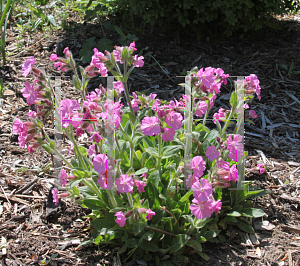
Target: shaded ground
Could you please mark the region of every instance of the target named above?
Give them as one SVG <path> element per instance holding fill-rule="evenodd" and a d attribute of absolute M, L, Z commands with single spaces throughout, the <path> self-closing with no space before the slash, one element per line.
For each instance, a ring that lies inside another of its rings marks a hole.
<path fill-rule="evenodd" d="M 200 42 L 186 39 L 182 40 L 180 45 L 175 45 L 169 37 L 160 33 L 158 28 L 150 38 L 137 41 L 138 52 L 144 48 L 145 66 L 132 74 L 128 84 L 131 91 L 142 91 L 150 88 L 149 92 L 156 93 L 160 99 L 180 98 L 184 91 L 177 83 L 184 83 L 184 78 L 175 77 L 195 66 L 202 67 L 219 67 L 233 76 L 241 76 L 256 73 L 261 82 L 261 102 L 256 97 L 251 106 L 258 115 L 254 125 L 245 123 L 245 145 L 249 153 L 246 163 L 246 171 L 261 163 L 266 164 L 268 170 L 266 174 L 246 173 L 246 180 L 253 180 L 257 186 L 270 190 L 270 194 L 256 200 L 255 205 L 266 211 L 267 217 L 253 220 L 257 240 L 232 228 L 227 244 L 218 245 L 204 245 L 204 251 L 211 258 L 207 262 L 195 254 L 187 254 L 189 262 L 171 262 L 175 265 L 299 265 L 300 257 L 300 224 L 299 205 L 300 145 L 299 141 L 300 125 L 300 75 L 287 76 L 281 65 L 290 66 L 293 60 L 295 72 L 300 70 L 300 29 L 299 16 L 282 19 L 279 24 L 284 30 L 278 31 L 268 28 L 255 34 L 225 40 Z M 0 173 L 0 200 L 3 210 L 0 219 L 0 233 L 8 242 L 6 255 L 2 256 L 2 265 L 37 265 L 43 259 L 49 260 L 52 255 L 56 256 L 48 265 L 120 265 L 120 259 L 123 265 L 147 265 L 142 261 L 125 261 L 117 256 L 117 248 L 108 246 L 104 247 L 84 246 L 78 249 L 78 243 L 89 238 L 89 221 L 83 217 L 88 214 L 88 210 L 76 206 L 71 199 L 63 200 L 60 210 L 49 216 L 45 213 L 45 203 L 49 188 L 54 180 L 53 171 L 46 171 L 42 174 L 34 167 L 49 164 L 51 160 L 43 150 L 30 154 L 18 146 L 16 136 L 12 135 L 12 124 L 15 116 L 24 121 L 29 108 L 20 92 L 25 81 L 33 82 L 31 78 L 21 77 L 21 65 L 30 56 L 35 56 L 37 66 L 45 68 L 49 75 L 61 75 L 49 60 L 50 54 L 56 52 L 60 56 L 65 47 L 69 47 L 76 59 L 80 59 L 79 52 L 83 42 L 92 35 L 98 40 L 104 36 L 98 25 L 84 25 L 71 23 L 69 32 L 56 31 L 48 38 L 41 32 L 31 35 L 21 52 L 14 52 L 14 42 L 9 43 L 8 47 L 14 54 L 9 60 L 9 67 L 0 71 L 10 86 L 0 101 L 0 156 L 1 160 Z M 223 89 L 213 113 L 221 106 L 229 109 L 227 97 L 232 90 L 233 79 Z M 68 88 L 72 85 L 68 76 L 62 78 L 62 89 L 66 97 L 76 97 L 76 91 Z M 117 44 L 116 40 L 119 36 L 106 30 L 106 34 Z M 155 61 L 145 54 L 151 54 L 163 66 L 153 65 Z M 96 88 L 100 80 L 95 79 L 89 87 Z M 10 30 L 9 35 L 17 37 L 17 33 Z M 50 120 L 46 127 L 52 127 Z M 207 123 L 211 128 L 215 125 Z M 264 219 L 263 225 L 258 223 Z M 74 13 L 73 21 L 77 20 Z"/>

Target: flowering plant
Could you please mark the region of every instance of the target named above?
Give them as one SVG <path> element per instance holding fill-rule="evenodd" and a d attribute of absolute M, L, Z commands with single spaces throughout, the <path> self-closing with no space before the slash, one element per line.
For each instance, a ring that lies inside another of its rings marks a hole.
<path fill-rule="evenodd" d="M 249 182 L 242 182 L 243 174 L 243 162 L 248 153 L 243 151 L 243 139 L 241 135 L 245 109 L 255 93 L 260 97 L 259 81 L 255 75 L 251 75 L 243 81 L 238 81 L 230 100 L 231 110 L 220 109 L 213 116 L 213 122 L 217 128 L 212 130 L 205 126 L 209 114 L 222 85 L 227 83 L 228 75 L 220 68 L 192 69 L 187 75 L 185 85 L 186 93 L 179 101 L 175 99 L 169 102 L 158 100 L 155 94 L 146 95 L 136 92 L 130 96 L 127 86 L 128 77 L 133 69 L 144 65 L 143 56 L 133 55 L 136 50 L 134 41 L 130 46 L 120 47 L 116 46 L 112 53 L 105 51 L 105 55 L 95 48 L 90 65 L 85 68 L 79 67 L 79 74 L 71 52 L 67 47 L 64 51 L 65 57 L 60 59 L 53 53 L 49 59 L 55 62 L 54 66 L 63 71 L 74 70 L 73 80 L 75 87 L 82 95 L 82 105 L 75 99 L 55 100 L 55 91 L 44 71 L 33 67 L 35 62 L 33 56 L 23 64 L 22 72 L 26 77 L 31 71 L 36 78 L 33 86 L 27 81 L 22 92 L 28 103 L 35 105 L 35 111 L 28 112 L 29 122 L 22 122 L 16 117 L 12 132 L 19 135 L 19 145 L 32 152 L 41 145 L 48 153 L 59 158 L 65 164 L 58 175 L 62 186 L 70 185 L 69 193 L 59 194 L 57 189 L 52 190 L 54 203 L 58 204 L 60 198 L 68 196 L 77 198 L 77 203 L 93 211 L 88 216 L 93 227 L 91 241 L 97 244 L 109 243 L 121 246 L 118 253 L 122 253 L 126 251 L 136 259 L 152 260 L 155 251 L 156 261 L 166 253 L 177 254 L 183 252 L 185 245 L 203 256 L 201 244 L 207 241 L 214 242 L 225 241 L 220 229 L 226 229 L 228 224 L 233 224 L 250 233 L 254 231 L 250 223 L 237 217 L 259 217 L 264 215 L 263 211 L 251 208 L 251 197 L 262 195 L 262 190 L 249 191 Z M 71 159 L 61 152 L 54 141 L 47 134 L 41 121 L 55 112 L 59 113 L 56 122 L 71 144 L 68 154 Z M 98 75 L 108 77 L 108 89 L 101 85 L 90 93 L 86 92 L 89 79 Z M 78 137 L 88 136 L 89 143 L 87 147 L 79 144 Z M 233 119 L 237 121 L 233 133 L 227 135 L 226 130 L 235 123 Z M 121 102 L 123 91 L 128 104 L 125 108 Z M 194 115 L 201 119 L 197 124 L 193 122 Z M 115 81 L 107 75 L 109 71 L 114 75 Z M 249 115 L 253 117 L 256 111 L 250 111 Z M 123 74 L 119 66 L 123 64 Z"/>

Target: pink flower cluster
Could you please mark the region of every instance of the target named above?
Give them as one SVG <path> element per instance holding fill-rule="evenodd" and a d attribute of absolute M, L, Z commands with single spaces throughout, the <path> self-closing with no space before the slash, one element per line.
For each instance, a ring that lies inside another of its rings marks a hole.
<path fill-rule="evenodd" d="M 205 178 L 201 178 L 201 184 L 199 180 L 195 181 L 192 187 L 194 199 L 191 201 L 195 204 L 191 204 L 190 207 L 191 213 L 198 219 L 200 219 L 209 218 L 214 212 L 218 214 L 219 210 L 221 209 L 222 203 L 220 200 L 215 201 L 211 191 L 213 191 L 212 187 L 209 183 Z"/>
<path fill-rule="evenodd" d="M 126 219 L 132 215 L 133 213 L 133 211 L 130 211 L 125 214 L 121 211 L 120 211 L 115 214 L 116 218 L 117 217 L 115 221 L 120 227 L 124 227 L 126 222 Z M 147 213 L 146 218 L 147 220 L 151 220 L 152 218 L 155 214 L 155 212 L 150 209 L 146 210 L 148 209 L 143 208 L 139 208 L 138 211 L 138 213 L 143 214 Z"/>
<path fill-rule="evenodd" d="M 225 120 L 227 113 L 230 111 L 223 109 L 225 108 L 220 108 L 217 114 L 216 112 L 213 116 L 213 120 L 214 124 L 216 124 L 216 120 L 220 121 L 224 121 L 224 118 Z"/>
<path fill-rule="evenodd" d="M 50 59 L 52 62 L 59 61 L 54 64 L 54 67 L 58 69 L 59 70 L 66 72 L 68 70 L 72 69 L 70 62 L 70 56 L 72 55 L 68 47 L 66 47 L 63 52 L 64 53 L 66 58 L 57 57 L 57 55 L 55 54 L 51 54 Z"/>
<path fill-rule="evenodd" d="M 216 164 L 218 168 L 218 170 L 215 177 L 216 181 L 214 184 L 214 186 L 223 187 L 229 187 L 231 183 L 235 183 L 238 179 L 238 173 L 237 169 L 236 164 L 233 164 L 230 168 L 230 166 L 229 162 L 224 161 L 220 158 L 217 162 Z"/>
<path fill-rule="evenodd" d="M 220 93 L 220 90 L 222 83 L 227 84 L 227 79 L 229 76 L 228 74 L 224 74 L 224 72 L 221 68 L 216 69 L 211 67 L 207 67 L 204 71 L 202 67 L 197 73 L 196 76 L 198 80 L 199 81 L 195 83 L 195 86 L 200 87 L 201 91 L 204 92 L 209 91 L 211 94 L 216 93 L 216 94 Z"/>
<path fill-rule="evenodd" d="M 260 82 L 255 74 L 251 74 L 250 76 L 246 77 L 244 82 L 245 94 L 251 94 L 256 93 L 259 100 L 261 100 L 260 94 L 261 90 L 261 88 L 259 84 Z"/>
<path fill-rule="evenodd" d="M 181 114 L 176 110 L 183 110 L 183 108 L 179 106 L 182 104 L 180 102 L 179 104 L 175 98 L 175 102 L 171 101 L 169 105 L 160 106 L 160 100 L 155 101 L 152 106 L 152 110 L 156 111 L 158 117 L 155 116 L 151 117 L 143 117 L 141 129 L 144 134 L 149 136 L 153 136 L 162 133 L 162 139 L 167 142 L 173 140 L 175 135 L 175 130 L 182 128 L 182 122 L 183 118 Z M 162 122 L 165 122 L 170 128 L 166 127 L 162 127 Z"/>
<path fill-rule="evenodd" d="M 232 160 L 236 162 L 238 162 L 241 158 L 243 155 L 244 151 L 243 149 L 244 147 L 242 142 L 243 140 L 242 136 L 238 134 L 236 134 L 232 139 L 232 135 L 229 135 L 226 142 L 227 142 L 227 149 L 229 152 L 229 153 L 228 157 Z"/>

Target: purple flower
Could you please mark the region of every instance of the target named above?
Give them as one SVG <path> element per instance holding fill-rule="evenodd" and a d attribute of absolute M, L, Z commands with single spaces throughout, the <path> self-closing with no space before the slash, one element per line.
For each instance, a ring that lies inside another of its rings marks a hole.
<path fill-rule="evenodd" d="M 221 121 L 222 121 L 222 119 L 226 118 L 225 108 L 224 110 L 224 108 L 220 108 L 217 114 L 216 112 L 213 116 L 213 121 L 216 125 L 216 120 Z"/>
<path fill-rule="evenodd" d="M 61 100 L 61 105 L 60 110 L 62 115 L 63 125 L 61 126 L 65 127 L 68 127 L 72 120 L 71 116 L 75 110 L 81 109 L 79 103 L 75 100 L 66 99 L 62 101 Z M 74 121 L 75 123 L 77 122 L 78 124 L 78 121 Z"/>
<path fill-rule="evenodd" d="M 93 135 L 88 139 L 90 140 L 94 139 L 95 142 L 98 143 L 103 139 L 98 133 L 93 133 Z"/>
<path fill-rule="evenodd" d="M 95 171 L 96 171 L 101 174 L 104 174 L 106 172 L 107 158 L 106 154 L 100 154 L 96 155 L 93 159 L 93 163 Z"/>
<path fill-rule="evenodd" d="M 218 213 L 218 211 L 220 211 L 222 206 L 222 202 L 220 200 L 214 201 L 213 199 L 209 201 L 211 202 L 210 210 L 213 212 Z"/>
<path fill-rule="evenodd" d="M 170 112 L 165 121 L 168 125 L 172 127 L 174 131 L 175 130 L 180 129 L 182 126 L 182 122 L 181 122 L 183 118 L 181 114 L 177 112 L 173 111 L 171 112 Z"/>
<path fill-rule="evenodd" d="M 140 193 L 145 192 L 144 188 L 146 185 L 143 181 L 135 180 L 134 182 L 137 187 L 137 189 L 139 192 Z"/>
<path fill-rule="evenodd" d="M 201 219 L 208 218 L 211 216 L 212 212 L 211 207 L 211 203 L 209 202 L 198 201 L 196 198 L 192 200 L 193 203 L 197 203 L 195 204 L 191 204 L 190 207 L 191 212 L 197 219 Z"/>
<path fill-rule="evenodd" d="M 53 203 L 55 203 L 55 205 L 58 205 L 59 201 L 58 193 L 58 189 L 56 188 L 54 189 L 52 189 L 51 192 L 53 196 Z"/>
<path fill-rule="evenodd" d="M 186 180 L 186 185 L 189 189 L 190 188 L 192 187 L 194 183 L 198 181 L 199 183 L 199 178 L 198 178 L 193 175 L 188 175 L 188 178 Z"/>
<path fill-rule="evenodd" d="M 136 67 L 143 67 L 144 63 L 143 59 L 145 58 L 142 56 L 138 57 L 138 55 L 135 55 L 132 61 L 132 64 Z"/>
<path fill-rule="evenodd" d="M 256 112 L 254 110 L 250 110 L 249 113 L 250 116 L 255 119 L 256 118 L 257 118 Z"/>
<path fill-rule="evenodd" d="M 122 94 L 120 93 L 124 91 L 124 87 L 122 82 L 120 81 L 115 81 L 117 82 L 113 82 L 114 89 L 115 89 L 118 94 Z"/>
<path fill-rule="evenodd" d="M 195 115 L 199 117 L 202 117 L 207 111 L 207 105 L 205 101 L 200 101 L 197 106 L 197 108 L 195 112 Z"/>
<path fill-rule="evenodd" d="M 98 182 L 99 186 L 105 189 L 107 188 L 107 180 L 106 176 L 105 176 L 101 174 L 99 174 L 99 178 L 97 182 Z"/>
<path fill-rule="evenodd" d="M 37 91 L 35 91 L 34 87 L 30 85 L 29 81 L 24 83 L 25 87 L 25 88 L 22 89 L 22 94 L 24 98 L 26 98 L 27 101 L 29 105 L 32 105 L 34 101 L 38 99 Z"/>
<path fill-rule="evenodd" d="M 192 166 L 191 166 L 195 176 L 200 178 L 203 174 L 205 169 L 206 169 L 205 164 L 206 164 L 202 157 L 201 156 L 197 156 L 192 159 Z"/>
<path fill-rule="evenodd" d="M 56 54 L 52 54 L 51 53 L 50 60 L 54 62 L 55 61 L 57 60 L 57 55 Z"/>
<path fill-rule="evenodd" d="M 230 182 L 234 182 L 233 183 L 237 181 L 238 179 L 238 171 L 236 165 L 237 164 L 233 164 L 230 169 L 228 177 L 228 181 Z"/>
<path fill-rule="evenodd" d="M 211 146 L 209 147 L 208 148 L 205 154 L 209 159 L 210 161 L 214 161 L 213 160 L 218 158 L 219 156 L 219 151 L 215 149 L 217 148 L 215 146 Z"/>
<path fill-rule="evenodd" d="M 261 175 L 262 174 L 266 171 L 265 170 L 264 165 L 263 164 L 259 164 L 257 165 Z"/>
<path fill-rule="evenodd" d="M 116 179 L 115 184 L 117 185 L 117 189 L 122 193 L 124 193 L 131 192 L 133 189 L 134 182 L 132 178 L 126 174 L 122 174 L 119 178 Z"/>
<path fill-rule="evenodd" d="M 146 212 L 147 214 L 146 218 L 147 220 L 151 220 L 153 215 L 155 215 L 155 212 L 150 209 L 149 208 Z"/>
<path fill-rule="evenodd" d="M 32 68 L 35 63 L 35 60 L 33 56 L 31 56 L 29 60 L 28 58 L 22 66 L 22 75 L 26 77 L 27 77 L 30 72 L 31 72 Z"/>
<path fill-rule="evenodd" d="M 124 227 L 125 223 L 126 223 L 126 219 L 122 211 L 120 211 L 116 213 L 115 216 L 117 217 L 115 221 L 115 222 L 119 224 L 120 227 Z"/>
<path fill-rule="evenodd" d="M 206 67 L 204 72 L 202 67 L 197 73 L 196 76 L 199 77 L 199 82 L 200 80 L 202 84 L 208 88 L 210 88 L 213 83 L 215 80 L 214 69 L 210 67 L 207 68 Z"/>
<path fill-rule="evenodd" d="M 37 117 L 36 112 L 34 111 L 30 111 L 27 113 L 28 117 L 30 117 L 34 119 Z"/>
<path fill-rule="evenodd" d="M 242 136 L 238 135 L 240 134 L 235 134 L 237 135 L 234 135 L 234 139 L 232 139 L 232 135 L 230 135 L 227 139 L 227 149 L 229 152 L 229 153 L 228 157 L 232 160 L 236 162 L 238 162 L 243 155 L 243 143 L 241 143 L 243 140 Z"/>
<path fill-rule="evenodd" d="M 175 130 L 171 128 L 164 128 L 164 132 L 161 137 L 162 137 L 162 140 L 166 142 L 168 141 L 172 141 L 174 138 L 175 134 Z"/>
<path fill-rule="evenodd" d="M 150 136 L 156 135 L 160 133 L 161 132 L 160 123 L 159 119 L 157 117 L 153 116 L 154 117 L 144 117 L 142 121 L 142 124 L 141 129 L 144 134 Z"/>
<path fill-rule="evenodd" d="M 65 186 L 67 183 L 67 174 L 65 170 L 63 168 L 61 171 L 61 174 L 59 178 L 61 181 L 62 186 Z"/>
<path fill-rule="evenodd" d="M 205 178 L 201 178 L 201 185 L 199 181 L 197 181 L 192 185 L 193 195 L 197 200 L 202 201 L 207 201 L 212 194 L 213 188 L 212 190 L 212 186 L 209 183 Z"/>

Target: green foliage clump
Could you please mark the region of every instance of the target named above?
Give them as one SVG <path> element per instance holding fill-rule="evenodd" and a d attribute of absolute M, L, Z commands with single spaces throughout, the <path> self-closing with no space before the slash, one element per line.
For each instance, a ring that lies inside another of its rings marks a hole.
<path fill-rule="evenodd" d="M 221 0 L 210 1 L 196 0 L 137 0 L 115 0 L 114 3 L 118 11 L 131 17 L 134 16 L 142 19 L 144 23 L 149 23 L 153 26 L 165 26 L 172 25 L 182 29 L 188 27 L 193 30 L 198 32 L 207 27 L 230 36 L 234 32 L 240 30 L 246 31 L 251 30 L 256 30 L 261 28 L 264 21 L 265 21 L 273 15 L 278 15 L 286 13 L 292 10 L 299 9 L 292 0 L 283 1 L 281 0 L 258 0 L 254 1 L 248 0 L 229 0 L 225 1 Z"/>

